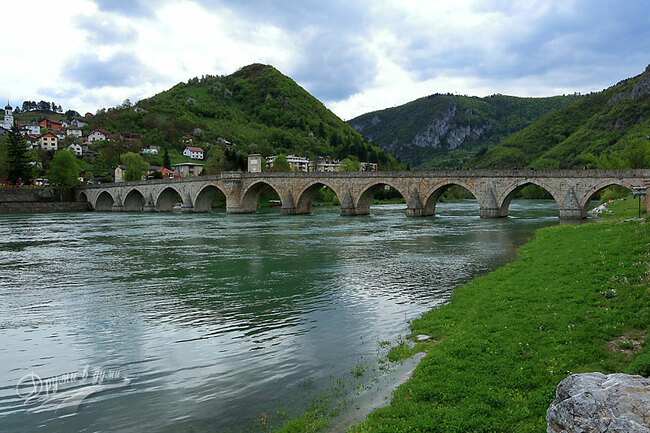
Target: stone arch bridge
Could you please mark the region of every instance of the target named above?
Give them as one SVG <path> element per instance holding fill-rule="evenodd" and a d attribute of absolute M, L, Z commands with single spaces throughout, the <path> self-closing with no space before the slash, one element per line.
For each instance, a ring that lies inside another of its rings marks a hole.
<path fill-rule="evenodd" d="M 453 185 L 459 185 L 470 191 L 478 201 L 481 218 L 494 218 L 507 216 L 511 200 L 520 189 L 531 184 L 537 185 L 549 192 L 558 204 L 559 219 L 580 219 L 585 217 L 590 200 L 602 189 L 614 185 L 630 188 L 636 186 L 650 186 L 650 170 L 562 170 L 546 171 L 524 170 L 472 170 L 468 171 L 396 172 L 347 172 L 325 173 L 321 172 L 259 173 L 226 172 L 219 175 L 177 179 L 153 180 L 82 186 L 77 191 L 77 201 L 87 201 L 92 209 L 106 211 L 132 211 L 159 212 L 172 211 L 175 204 L 182 201 L 182 212 L 206 212 L 210 210 L 213 199 L 219 191 L 225 195 L 227 214 L 256 213 L 259 194 L 265 186 L 273 188 L 281 199 L 282 214 L 310 214 L 313 198 L 322 187 L 330 188 L 338 197 L 341 204 L 340 215 L 368 215 L 374 192 L 387 185 L 398 191 L 406 199 L 408 216 L 427 216 L 435 214 L 436 203 L 445 190 Z M 650 200 L 645 200 L 646 213 L 650 211 Z"/>

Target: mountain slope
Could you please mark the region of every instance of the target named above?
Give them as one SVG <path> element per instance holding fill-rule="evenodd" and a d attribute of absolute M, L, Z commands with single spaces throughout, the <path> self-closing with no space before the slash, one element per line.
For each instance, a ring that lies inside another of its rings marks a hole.
<path fill-rule="evenodd" d="M 548 114 L 537 122 L 505 139 L 502 143 L 470 162 L 471 166 L 500 168 L 515 167 L 533 167 L 537 169 L 552 169 L 578 167 L 625 168 L 647 168 L 650 162 L 650 65 L 644 73 L 621 82 L 600 92 L 589 94 L 569 106 Z"/>
<path fill-rule="evenodd" d="M 551 111 L 565 106 L 579 99 L 576 95 L 545 98 L 522 98 L 500 95 L 495 95 L 484 98 L 444 94 L 434 94 L 408 103 L 401 106 L 364 114 L 347 122 L 375 144 L 414 166 L 422 168 L 442 168 L 463 166 L 473 154 L 484 152 L 511 134 L 524 128 Z"/>
<path fill-rule="evenodd" d="M 244 67 L 230 76 L 205 76 L 188 80 L 150 98 L 139 101 L 133 108 L 127 104 L 120 108 L 101 110 L 89 120 L 90 128 L 101 128 L 113 131 L 126 131 L 142 134 L 144 143 L 182 149 L 181 137 L 187 134 L 197 135 L 201 142 L 217 143 L 222 139 L 232 142 L 240 158 L 248 153 L 261 153 L 265 156 L 282 153 L 294 153 L 309 157 L 329 155 L 340 159 L 353 154 L 362 161 L 379 162 L 381 169 L 396 169 L 401 166 L 393 157 L 371 144 L 290 78 L 282 74 L 271 66 L 254 64 Z"/>

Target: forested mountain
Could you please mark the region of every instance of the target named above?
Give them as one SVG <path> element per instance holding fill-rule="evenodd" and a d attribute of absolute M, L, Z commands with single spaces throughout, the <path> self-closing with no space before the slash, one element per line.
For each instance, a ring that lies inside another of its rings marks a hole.
<path fill-rule="evenodd" d="M 112 132 L 125 131 L 141 134 L 145 145 L 149 144 L 181 149 L 185 146 L 180 139 L 187 134 L 194 135 L 199 143 L 222 143 L 226 140 L 234 145 L 228 155 L 235 155 L 241 162 L 247 153 L 260 153 L 265 156 L 276 154 L 297 154 L 308 157 L 327 156 L 342 158 L 352 155 L 363 161 L 378 162 L 381 169 L 397 169 L 401 166 L 393 157 L 370 143 L 291 79 L 270 66 L 253 63 L 228 76 L 206 76 L 191 79 L 186 83 L 181 83 L 150 98 L 142 100 L 133 106 L 127 100 L 121 107 L 99 111 L 89 119 L 89 128 L 102 128 Z"/>
<path fill-rule="evenodd" d="M 513 133 L 518 131 L 531 124 L 549 112 L 568 105 L 581 97 L 576 95 L 542 98 L 522 98 L 502 95 L 498 94 L 483 98 L 446 94 L 434 94 L 400 106 L 364 114 L 347 122 L 375 144 L 414 167 L 421 169 L 436 168 L 460 168 L 465 166 L 473 155 L 483 153 L 489 148 L 494 146 Z"/>
<path fill-rule="evenodd" d="M 550 113 L 532 125 L 514 134 L 482 155 L 478 155 L 468 164 L 472 166 L 500 168 L 513 167 L 532 167 L 536 169 L 550 169 L 584 167 L 591 168 L 650 168 L 650 65 L 643 74 L 624 80 L 615 85 L 600 92 L 589 94 L 569 106 Z"/>

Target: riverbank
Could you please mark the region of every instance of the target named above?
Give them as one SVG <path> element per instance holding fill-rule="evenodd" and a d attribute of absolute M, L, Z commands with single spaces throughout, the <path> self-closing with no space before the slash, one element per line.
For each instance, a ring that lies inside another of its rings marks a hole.
<path fill-rule="evenodd" d="M 74 194 L 73 190 L 67 189 L 47 188 L 26 186 L 24 187 L 4 187 L 0 188 L 0 214 L 38 213 L 59 212 L 77 212 L 89 210 L 87 203 L 74 201 Z"/>
<path fill-rule="evenodd" d="M 648 376 L 650 372 L 650 349 L 643 346 L 650 322 L 650 273 L 649 258 L 650 220 L 647 215 L 642 221 L 628 220 L 635 216 L 636 202 L 627 199 L 609 206 L 613 213 L 601 222 L 570 226 L 556 226 L 538 231 L 534 240 L 521 247 L 516 261 L 454 290 L 450 303 L 426 313 L 411 324 L 411 336 L 426 335 L 430 338 L 411 347 L 406 343 L 393 349 L 388 357 L 398 359 L 422 351 L 427 353 L 408 381 L 397 389 L 389 406 L 374 411 L 353 432 L 436 431 L 446 432 L 491 431 L 542 432 L 546 430 L 545 411 L 554 398 L 556 385 L 569 374 L 593 371 L 608 373 L 619 371 Z"/>

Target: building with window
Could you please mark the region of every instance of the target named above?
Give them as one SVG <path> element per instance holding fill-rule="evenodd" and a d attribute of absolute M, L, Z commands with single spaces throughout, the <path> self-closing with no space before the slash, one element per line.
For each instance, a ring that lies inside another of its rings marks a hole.
<path fill-rule="evenodd" d="M 187 162 L 185 163 L 173 164 L 172 168 L 176 174 L 180 175 L 181 177 L 196 176 L 200 175 L 203 170 L 203 165 L 197 163 Z"/>

